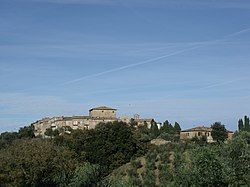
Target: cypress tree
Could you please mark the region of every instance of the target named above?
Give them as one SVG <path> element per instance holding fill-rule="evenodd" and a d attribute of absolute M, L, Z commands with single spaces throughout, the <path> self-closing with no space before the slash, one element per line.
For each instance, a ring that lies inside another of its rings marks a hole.
<path fill-rule="evenodd" d="M 175 124 L 173 128 L 174 128 L 174 132 L 177 134 L 180 134 L 181 130 L 181 127 L 180 126 L 176 121 Z"/>
<path fill-rule="evenodd" d="M 245 125 L 244 130 L 246 131 L 250 131 L 250 124 L 249 119 L 246 115 L 244 118 L 244 127 Z"/>
<path fill-rule="evenodd" d="M 160 132 L 156 123 L 157 122 L 153 122 L 152 121 L 150 130 L 151 136 L 151 138 L 157 138 L 159 136 Z"/>
<path fill-rule="evenodd" d="M 238 124 L 238 129 L 239 131 L 243 131 L 244 129 L 244 124 L 242 119 L 239 119 Z"/>

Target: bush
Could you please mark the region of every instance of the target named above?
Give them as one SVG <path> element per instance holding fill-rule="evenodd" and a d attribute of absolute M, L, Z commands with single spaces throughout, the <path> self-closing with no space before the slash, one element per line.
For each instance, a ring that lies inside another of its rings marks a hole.
<path fill-rule="evenodd" d="M 62 147 L 58 147 L 49 141 L 37 139 L 33 139 L 29 140 L 24 140 L 14 141 L 8 148 L 1 150 L 0 155 L 0 176 L 1 186 L 45 186 L 54 185 L 68 184 L 71 177 L 76 167 L 77 163 L 76 155 L 71 151 Z"/>
<path fill-rule="evenodd" d="M 99 180 L 100 174 L 100 166 L 98 165 L 92 165 L 89 163 L 85 163 L 84 165 L 80 166 L 77 167 L 74 173 L 74 175 L 70 182 L 69 186 L 76 187 L 87 186 L 91 186 L 96 185 Z"/>

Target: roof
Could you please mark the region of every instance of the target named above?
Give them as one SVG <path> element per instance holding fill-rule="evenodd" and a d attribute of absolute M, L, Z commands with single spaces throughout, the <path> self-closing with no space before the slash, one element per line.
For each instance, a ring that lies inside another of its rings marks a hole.
<path fill-rule="evenodd" d="M 118 110 L 116 109 L 104 106 L 100 106 L 100 107 L 93 108 L 88 111 L 97 110 Z"/>
<path fill-rule="evenodd" d="M 63 117 L 63 120 L 67 120 L 80 119 L 90 119 L 90 117 L 88 116 L 73 116 L 69 117 Z"/>
<path fill-rule="evenodd" d="M 134 119 L 135 122 L 150 122 L 154 119 Z"/>
<path fill-rule="evenodd" d="M 208 132 L 212 131 L 212 128 L 203 126 L 200 126 L 196 127 L 189 129 L 181 131 L 181 132 L 185 132 L 196 131 L 207 131 L 205 132 L 210 131 Z"/>

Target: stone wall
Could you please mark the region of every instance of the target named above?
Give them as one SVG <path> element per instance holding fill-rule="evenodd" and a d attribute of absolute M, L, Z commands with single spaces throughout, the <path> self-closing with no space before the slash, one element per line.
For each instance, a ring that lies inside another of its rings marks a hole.
<path fill-rule="evenodd" d="M 116 110 L 92 110 L 89 112 L 89 116 L 93 118 L 116 118 Z"/>

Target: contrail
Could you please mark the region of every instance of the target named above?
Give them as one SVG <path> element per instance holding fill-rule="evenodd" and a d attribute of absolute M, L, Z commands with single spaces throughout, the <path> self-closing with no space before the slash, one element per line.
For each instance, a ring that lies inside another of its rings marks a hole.
<path fill-rule="evenodd" d="M 209 85 L 210 86 L 206 86 L 199 89 L 207 89 L 216 87 L 229 84 L 239 81 L 249 79 L 245 77 L 245 78 L 236 79 L 228 81 L 221 82 Z"/>
<path fill-rule="evenodd" d="M 240 31 L 234 33 L 226 36 L 227 38 L 230 37 L 241 35 L 241 34 L 246 33 L 250 31 L 250 28 L 245 28 L 247 29 L 244 29 Z"/>
<path fill-rule="evenodd" d="M 201 42 L 197 42 L 197 45 L 181 50 L 174 52 L 158 57 L 135 63 L 128 65 L 115 68 L 105 71 L 89 75 L 83 76 L 79 78 L 69 81 L 63 83 L 60 85 L 66 85 L 74 83 L 90 78 L 96 77 L 110 73 L 119 71 L 146 64 L 150 63 L 154 63 L 165 58 L 177 55 L 189 51 L 203 47 L 204 47 L 207 45 L 215 44 L 219 42 L 225 41 L 229 38 L 235 36 L 237 36 L 250 31 L 250 28 L 249 28 L 227 35 L 226 35 L 220 39 L 218 39 L 210 41 Z"/>
<path fill-rule="evenodd" d="M 200 45 L 198 46 L 194 46 L 190 48 L 188 48 L 171 53 L 169 53 L 169 54 L 154 58 L 143 61 L 136 63 L 112 69 L 98 73 L 84 76 L 77 79 L 76 79 L 63 83 L 63 85 L 74 83 L 88 78 L 98 77 L 99 76 L 110 73 L 122 70 L 134 67 L 141 65 L 147 64 L 149 63 L 153 63 L 162 59 L 180 54 L 185 52 L 188 51 L 198 48 L 203 47 Z"/>

